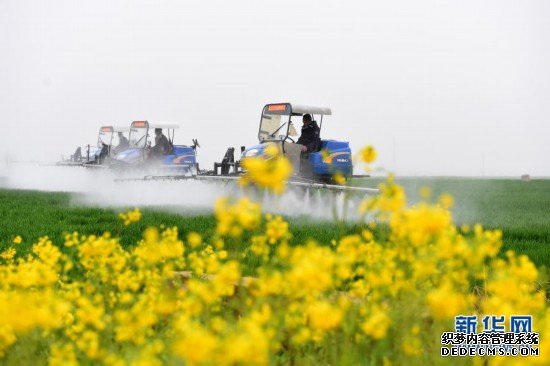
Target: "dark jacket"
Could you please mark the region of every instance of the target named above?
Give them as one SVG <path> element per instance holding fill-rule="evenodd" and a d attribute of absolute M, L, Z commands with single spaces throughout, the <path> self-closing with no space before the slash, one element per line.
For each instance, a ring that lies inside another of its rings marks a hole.
<path fill-rule="evenodd" d="M 307 152 L 315 152 L 319 149 L 320 145 L 320 130 L 316 122 L 314 121 L 307 126 L 303 126 L 301 131 L 301 135 L 297 142 L 299 144 L 303 145 L 307 147 Z"/>
<path fill-rule="evenodd" d="M 164 134 L 159 135 L 161 136 L 155 136 L 155 146 L 151 149 L 157 153 L 161 153 L 163 155 L 168 155 L 172 150 L 172 146 L 171 144 Z"/>
<path fill-rule="evenodd" d="M 118 151 L 122 151 L 129 148 L 129 142 L 127 138 L 123 136 L 119 139 L 119 144 L 117 145 L 117 149 Z"/>

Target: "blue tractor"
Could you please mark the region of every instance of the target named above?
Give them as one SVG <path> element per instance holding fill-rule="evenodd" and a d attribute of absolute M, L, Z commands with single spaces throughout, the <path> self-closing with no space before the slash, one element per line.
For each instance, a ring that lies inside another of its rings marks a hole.
<path fill-rule="evenodd" d="M 63 159 L 55 164 L 58 166 L 72 166 L 95 167 L 102 167 L 106 165 L 110 158 L 114 157 L 117 151 L 121 151 L 119 147 L 120 145 L 119 137 L 124 136 L 124 133 L 128 133 L 128 127 L 124 127 L 107 125 L 100 127 L 96 145 L 87 145 L 77 147 L 76 151 L 67 159 L 61 158 Z"/>
<path fill-rule="evenodd" d="M 242 158 L 261 156 L 268 144 L 276 144 L 293 165 L 293 180 L 312 181 L 326 183 L 331 183 L 334 175 L 338 173 L 350 178 L 353 174 L 353 166 L 351 152 L 348 142 L 325 139 L 321 139 L 313 151 L 302 152 L 302 145 L 298 143 L 298 134 L 296 125 L 297 121 L 300 127 L 302 118 L 305 114 L 310 114 L 321 130 L 324 116 L 331 115 L 331 108 L 305 106 L 288 103 L 279 103 L 275 104 L 268 104 L 263 108 L 258 133 L 259 144 L 247 148 L 241 147 Z M 218 175 L 218 169 L 221 168 L 221 175 L 240 174 L 240 163 L 232 158 L 233 150 L 229 149 L 221 163 L 216 163 L 214 167 L 214 175 Z"/>
<path fill-rule="evenodd" d="M 173 145 L 175 130 L 180 128 L 178 124 L 172 123 L 141 121 L 133 121 L 130 127 L 129 138 L 129 145 L 128 149 L 116 153 L 111 166 L 115 168 L 126 167 L 154 169 L 157 171 L 172 172 L 180 174 L 193 173 L 198 170 L 198 165 L 196 157 L 196 150 L 199 145 L 197 141 L 193 140 L 193 146 L 179 145 Z M 164 141 L 163 147 L 159 149 L 159 141 Z"/>
<path fill-rule="evenodd" d="M 297 130 L 294 124 L 297 120 L 301 121 L 304 115 L 309 114 L 313 119 L 318 118 L 318 126 L 320 131 L 324 116 L 332 114 L 330 108 L 325 108 L 305 106 L 288 103 L 267 104 L 263 109 L 258 132 L 259 144 L 246 148 L 241 146 L 241 160 L 235 160 L 235 151 L 233 147 L 228 148 L 222 161 L 214 164 L 214 169 L 210 171 L 200 171 L 195 159 L 196 139 L 193 147 L 174 147 L 172 154 L 166 155 L 163 162 L 164 166 L 177 166 L 181 164 L 197 168 L 190 173 L 175 171 L 171 174 L 159 175 L 149 175 L 139 179 L 120 179 L 116 181 L 139 180 L 151 181 L 156 180 L 195 180 L 215 182 L 228 182 L 237 180 L 243 172 L 240 162 L 243 159 L 256 156 L 265 156 L 266 147 L 270 145 L 276 145 L 291 162 L 293 169 L 293 176 L 288 180 L 289 185 L 304 188 L 308 193 L 312 189 L 326 189 L 340 193 L 345 191 L 366 194 L 376 194 L 378 190 L 372 188 L 335 184 L 333 177 L 338 173 L 346 177 L 365 177 L 353 175 L 353 168 L 351 150 L 348 142 L 325 139 L 316 140 L 315 148 L 303 152 L 303 145 L 299 143 Z M 145 149 L 148 143 L 148 130 L 159 126 L 139 121 L 133 123 L 130 133 L 130 145 L 135 147 L 116 156 L 130 162 L 135 161 L 140 162 L 147 161 Z"/>

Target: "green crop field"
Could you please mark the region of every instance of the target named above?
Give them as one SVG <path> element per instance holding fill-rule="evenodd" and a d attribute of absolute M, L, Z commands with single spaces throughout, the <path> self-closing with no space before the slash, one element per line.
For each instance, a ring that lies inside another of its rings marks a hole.
<path fill-rule="evenodd" d="M 195 215 L 191 216 L 174 214 L 160 208 L 142 208 L 142 219 L 138 222 L 126 227 L 122 223 L 118 218 L 118 213 L 132 207 L 118 209 L 118 210 L 84 206 L 72 204 L 71 194 L 60 192 L 49 192 L 18 190 L 0 190 L 0 252 L 11 245 L 11 241 L 16 235 L 20 235 L 24 240 L 20 248 L 24 250 L 29 248 L 39 238 L 46 235 L 55 243 L 59 245 L 63 244 L 65 234 L 76 231 L 86 235 L 100 235 L 107 231 L 119 237 L 123 247 L 127 248 L 133 246 L 140 240 L 145 229 L 150 226 L 178 227 L 181 238 L 185 238 L 189 232 L 198 232 L 207 239 L 215 232 L 216 222 L 214 214 Z M 301 219 L 299 225 L 292 226 L 293 242 L 300 244 L 304 243 L 309 239 L 314 239 L 322 243 L 330 243 L 332 239 L 351 232 L 361 233 L 361 226 L 352 224 L 347 225 L 327 223 L 321 225 L 317 222 Z M 251 268 L 245 268 L 246 273 L 250 272 Z M 235 252 L 239 248 L 233 248 Z"/>
<path fill-rule="evenodd" d="M 538 266 L 550 266 L 550 186 L 550 180 L 535 180 L 528 182 L 500 179 L 469 179 L 437 178 L 430 179 L 410 178 L 397 180 L 405 187 L 411 202 L 418 201 L 418 192 L 421 187 L 426 186 L 431 188 L 435 197 L 444 192 L 450 193 L 456 198 L 453 212 L 456 224 L 467 224 L 480 223 L 489 228 L 501 228 L 504 234 L 504 250 L 510 249 L 527 254 Z M 72 205 L 71 194 L 15 190 L 0 190 L 0 248 L 4 249 L 15 235 L 22 235 L 26 247 L 43 235 L 47 235 L 57 244 L 63 243 L 64 233 L 76 231 L 83 234 L 93 234 L 98 235 L 106 231 L 122 236 L 121 242 L 125 246 L 132 246 L 139 240 L 144 229 L 149 226 L 177 226 L 183 238 L 192 230 L 207 235 L 214 233 L 215 221 L 213 215 L 186 216 L 165 212 L 160 209 L 150 208 L 143 210 L 143 218 L 140 222 L 125 228 L 117 218 L 118 210 Z M 311 238 L 323 243 L 328 243 L 344 234 L 361 231 L 361 227 L 353 224 L 344 225 L 330 222 L 319 222 L 302 219 L 291 219 L 291 228 L 294 243 L 302 243 Z M 371 187 L 381 181 L 375 179 L 367 182 Z"/>

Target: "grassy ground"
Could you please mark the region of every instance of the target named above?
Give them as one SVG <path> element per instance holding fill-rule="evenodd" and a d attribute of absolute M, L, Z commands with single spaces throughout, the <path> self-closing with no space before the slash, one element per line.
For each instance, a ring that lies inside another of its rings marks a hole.
<path fill-rule="evenodd" d="M 500 228 L 504 231 L 504 250 L 512 249 L 529 255 L 537 265 L 550 266 L 550 215 L 546 212 L 550 207 L 550 180 L 536 180 L 529 182 L 509 180 L 449 179 L 404 179 L 398 180 L 405 188 L 412 201 L 418 200 L 417 191 L 423 186 L 431 187 L 435 196 L 443 192 L 451 193 L 455 197 L 456 203 L 454 210 L 455 219 L 459 223 L 482 223 L 485 227 Z M 48 193 L 32 191 L 0 190 L 0 250 L 16 235 L 21 235 L 27 245 L 37 240 L 40 236 L 47 235 L 56 243 L 62 243 L 64 233 L 76 231 L 87 234 L 100 234 L 108 230 L 116 235 L 122 235 L 122 244 L 128 247 L 139 240 L 144 229 L 148 226 L 177 226 L 184 237 L 190 230 L 208 234 L 213 232 L 215 221 L 212 215 L 192 216 L 182 216 L 151 209 L 144 210 L 143 219 L 138 223 L 124 228 L 117 218 L 117 211 L 107 209 L 76 206 L 72 205 L 70 195 L 65 193 Z M 292 219 L 291 223 L 295 243 L 302 243 L 310 237 L 322 242 L 327 243 L 345 233 L 358 232 L 359 228 L 353 225 L 343 226 L 330 223 L 321 223 Z M 375 185 L 377 181 L 369 181 L 369 185 Z"/>
<path fill-rule="evenodd" d="M 214 215 L 183 216 L 152 208 L 142 210 L 142 220 L 125 228 L 118 218 L 118 210 L 71 205 L 71 195 L 67 193 L 18 190 L 0 190 L 0 251 L 17 235 L 22 235 L 26 245 L 32 244 L 41 236 L 48 235 L 55 243 L 63 244 L 65 233 L 76 231 L 83 234 L 92 235 L 100 235 L 108 230 L 114 235 L 120 235 L 122 245 L 126 247 L 134 245 L 142 236 L 143 231 L 148 227 L 165 225 L 167 227 L 177 226 L 183 239 L 191 231 L 199 232 L 207 237 L 213 234 L 216 224 Z M 294 242 L 302 243 L 311 238 L 327 243 L 343 234 L 355 231 L 360 232 L 360 228 L 355 225 L 341 225 L 302 221 L 300 224 L 292 227 Z"/>

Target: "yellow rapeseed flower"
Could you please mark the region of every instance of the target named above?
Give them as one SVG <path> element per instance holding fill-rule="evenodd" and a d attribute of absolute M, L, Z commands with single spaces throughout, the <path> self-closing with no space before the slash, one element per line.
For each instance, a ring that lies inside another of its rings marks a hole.
<path fill-rule="evenodd" d="M 270 144 L 264 151 L 264 156 L 248 157 L 242 159 L 241 166 L 245 172 L 239 180 L 240 184 L 245 186 L 251 184 L 267 189 L 277 194 L 281 194 L 285 190 L 286 181 L 290 176 L 292 172 L 292 167 L 287 158 L 280 154 L 276 145 Z"/>
<path fill-rule="evenodd" d="M 187 240 L 189 244 L 192 248 L 198 248 L 202 243 L 202 236 L 198 233 L 194 232 L 190 232 L 188 235 Z"/>
<path fill-rule="evenodd" d="M 322 301 L 320 302 L 316 302 L 308 307 L 307 312 L 309 319 L 310 324 L 312 328 L 320 330 L 325 331 L 331 330 L 337 328 L 340 324 L 342 320 L 343 316 L 343 310 L 333 305 L 326 301 Z"/>
<path fill-rule="evenodd" d="M 452 196 L 450 194 L 444 193 L 439 198 L 439 202 L 443 208 L 444 207 L 446 209 L 450 209 L 453 205 L 454 204 L 454 200 Z"/>
<path fill-rule="evenodd" d="M 278 156 L 280 153 L 279 147 L 277 145 L 273 144 L 267 144 L 269 145 L 265 148 L 264 152 L 267 158 L 272 158 Z"/>
<path fill-rule="evenodd" d="M 270 244 L 274 244 L 278 241 L 288 239 L 290 236 L 289 231 L 289 224 L 280 216 L 265 215 L 267 219 L 266 228 L 266 235 L 268 239 Z"/>
<path fill-rule="evenodd" d="M 360 150 L 360 154 L 362 161 L 368 164 L 369 164 L 375 161 L 377 157 L 377 153 L 375 149 L 372 145 L 368 145 Z"/>
<path fill-rule="evenodd" d="M 368 317 L 361 325 L 361 329 L 368 335 L 375 339 L 381 339 L 385 337 L 388 329 L 391 323 L 391 319 L 385 311 L 380 308 L 376 307 L 372 311 Z"/>
<path fill-rule="evenodd" d="M 13 248 L 9 248 L 4 251 L 0 253 L 0 258 L 1 258 L 5 260 L 9 260 L 13 259 L 16 253 L 16 250 Z"/>
<path fill-rule="evenodd" d="M 132 223 L 140 221 L 141 217 L 141 212 L 138 207 L 133 210 L 129 211 L 125 213 L 119 213 L 119 217 L 123 222 L 126 227 Z"/>
<path fill-rule="evenodd" d="M 333 175 L 333 180 L 339 185 L 345 185 L 346 183 L 346 179 L 344 175 L 338 172 L 337 173 Z"/>
<path fill-rule="evenodd" d="M 252 201 L 246 197 L 244 197 L 233 204 L 227 199 L 220 199 L 216 202 L 215 209 L 215 214 L 217 221 L 217 232 L 221 235 L 228 235 L 234 238 L 237 238 L 241 236 L 244 230 L 252 231 L 259 226 L 261 219 L 261 209 L 260 205 Z"/>
<path fill-rule="evenodd" d="M 471 312 L 470 303 L 471 298 L 469 296 L 457 291 L 453 289 L 449 282 L 445 282 L 442 286 L 430 292 L 427 296 L 427 300 L 433 315 L 436 319 L 449 319 L 453 318 L 458 314 L 462 314 Z"/>

